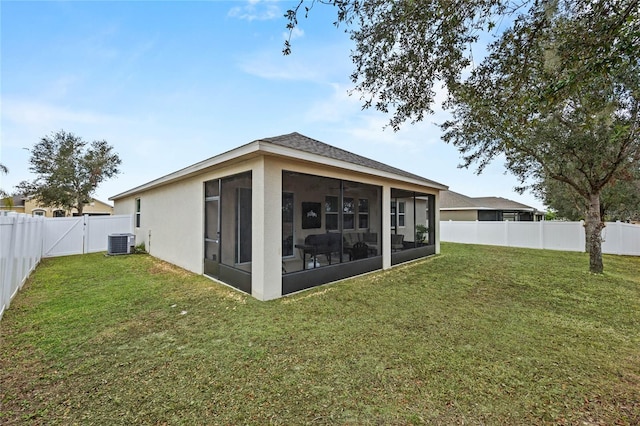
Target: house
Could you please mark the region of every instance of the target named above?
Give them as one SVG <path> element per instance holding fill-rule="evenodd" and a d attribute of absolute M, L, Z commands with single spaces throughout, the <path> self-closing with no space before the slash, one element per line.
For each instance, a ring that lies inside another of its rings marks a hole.
<path fill-rule="evenodd" d="M 442 191 L 440 194 L 440 220 L 445 221 L 525 221 L 539 221 L 544 219 L 544 213 L 539 211 L 532 207 L 507 199 L 499 197 L 468 197 L 462 194 L 451 191 Z"/>
<path fill-rule="evenodd" d="M 396 264 L 439 252 L 438 209 L 439 191 L 448 189 L 444 185 L 295 133 L 258 140 L 195 164 L 112 197 L 116 214 L 133 214 L 136 244 L 143 243 L 150 254 L 191 271 L 205 275 L 250 294 L 261 300 L 270 300 L 308 288 L 376 270 L 387 269 Z M 415 225 L 432 225 L 422 241 Z"/>
<path fill-rule="evenodd" d="M 60 217 L 77 216 L 77 209 L 65 210 L 64 208 L 48 206 L 42 206 L 34 200 L 28 197 L 22 196 L 13 196 L 4 199 L 0 206 L 0 211 L 10 211 L 28 214 L 33 216 L 56 217 Z M 92 201 L 84 206 L 83 213 L 90 216 L 105 215 L 113 215 L 113 207 L 109 204 L 93 198 Z"/>

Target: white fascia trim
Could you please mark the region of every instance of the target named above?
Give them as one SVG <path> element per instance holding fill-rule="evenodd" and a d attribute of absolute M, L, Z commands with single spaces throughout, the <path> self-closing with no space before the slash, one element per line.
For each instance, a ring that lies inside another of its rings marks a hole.
<path fill-rule="evenodd" d="M 496 207 L 450 207 L 448 208 L 440 208 L 441 211 L 458 211 L 481 210 L 491 210 L 514 211 L 520 211 L 533 212 L 537 210 L 530 208 L 518 208 Z"/>
<path fill-rule="evenodd" d="M 109 200 L 115 200 L 136 194 L 142 191 L 148 190 L 168 183 L 174 181 L 179 180 L 197 173 L 208 168 L 245 156 L 255 153 L 259 151 L 259 145 L 258 140 L 202 161 L 149 182 L 109 198 Z"/>
<path fill-rule="evenodd" d="M 406 177 L 392 173 L 382 171 L 340 160 L 333 159 L 320 155 L 272 144 L 265 141 L 258 140 L 202 161 L 144 184 L 109 198 L 113 201 L 125 197 L 194 175 L 203 170 L 237 159 L 261 152 L 293 159 L 355 171 L 370 175 L 386 178 L 433 189 L 442 190 L 447 190 L 448 187 L 438 183 L 430 184 L 423 181 Z"/>

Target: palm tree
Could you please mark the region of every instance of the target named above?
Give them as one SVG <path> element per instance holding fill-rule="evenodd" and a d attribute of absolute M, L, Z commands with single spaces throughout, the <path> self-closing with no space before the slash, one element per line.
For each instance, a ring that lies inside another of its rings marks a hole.
<path fill-rule="evenodd" d="M 6 174 L 8 173 L 8 169 L 4 164 L 0 163 L 0 173 L 2 174 Z M 1 187 L 0 189 L 0 197 L 2 197 L 3 198 L 8 196 L 8 192 L 7 194 Z"/>

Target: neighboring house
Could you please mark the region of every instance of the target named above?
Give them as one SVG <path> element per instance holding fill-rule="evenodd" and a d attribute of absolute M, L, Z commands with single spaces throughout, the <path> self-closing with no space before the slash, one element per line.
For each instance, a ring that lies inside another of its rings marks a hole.
<path fill-rule="evenodd" d="M 4 199 L 0 207 L 0 211 L 11 211 L 28 214 L 33 216 L 56 217 L 60 217 L 77 216 L 77 209 L 67 210 L 58 207 L 42 206 L 33 200 L 23 196 L 13 196 L 9 203 Z M 94 199 L 90 203 L 85 205 L 82 213 L 91 216 L 104 215 L 113 215 L 113 206 L 107 203 Z"/>
<path fill-rule="evenodd" d="M 199 274 L 204 274 L 263 300 L 275 299 L 287 294 L 371 271 L 389 268 L 393 265 L 439 252 L 438 192 L 448 189 L 444 185 L 346 151 L 296 133 L 257 140 L 114 196 L 115 214 L 131 214 L 134 218 L 136 244 L 144 243 L 149 254 Z M 432 225 L 423 243 L 416 240 L 417 224 Z"/>
<path fill-rule="evenodd" d="M 508 221 L 539 221 L 544 219 L 544 212 L 541 212 L 532 207 L 507 199 L 499 197 L 470 197 L 451 191 L 442 191 L 440 194 L 440 220 L 445 221 Z"/>

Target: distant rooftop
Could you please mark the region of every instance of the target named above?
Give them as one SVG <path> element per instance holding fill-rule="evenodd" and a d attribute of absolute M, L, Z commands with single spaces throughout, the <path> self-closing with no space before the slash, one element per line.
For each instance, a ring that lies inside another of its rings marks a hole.
<path fill-rule="evenodd" d="M 451 191 L 440 191 L 440 208 L 444 210 L 454 210 L 458 209 L 471 210 L 509 210 L 536 211 L 535 208 L 515 201 L 500 197 L 469 197 L 462 194 Z"/>

